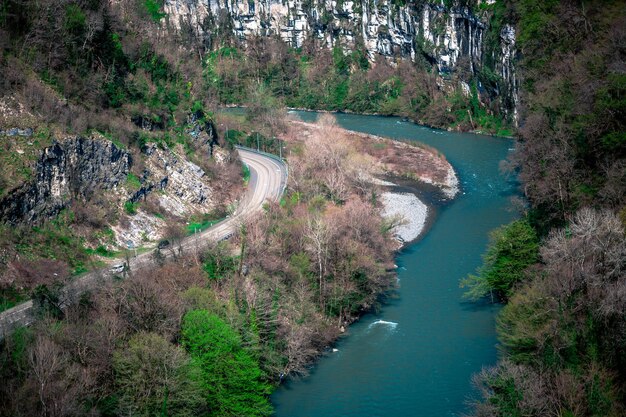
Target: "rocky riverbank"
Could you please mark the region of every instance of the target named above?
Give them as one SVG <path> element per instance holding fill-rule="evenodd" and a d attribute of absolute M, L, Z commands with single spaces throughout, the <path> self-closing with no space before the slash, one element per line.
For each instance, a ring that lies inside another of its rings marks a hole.
<path fill-rule="evenodd" d="M 424 230 L 429 212 L 428 206 L 421 201 L 415 194 L 407 193 L 384 192 L 381 196 L 381 201 L 383 206 L 382 215 L 386 218 L 399 220 L 394 227 L 394 233 L 399 241 L 403 243 L 417 239 Z"/>
<path fill-rule="evenodd" d="M 453 168 L 442 154 L 434 148 L 415 141 L 399 141 L 334 127 L 330 132 L 348 138 L 364 154 L 368 156 L 375 166 L 375 176 L 368 180 L 380 188 L 381 215 L 394 224 L 392 232 L 400 243 L 400 247 L 420 237 L 425 231 L 429 223 L 432 223 L 435 212 L 435 200 L 444 202 L 453 199 L 459 191 L 459 180 Z M 323 128 L 318 125 L 295 120 L 290 123 L 297 126 L 299 137 L 306 137 Z M 436 194 L 435 199 L 422 196 L 420 190 L 426 188 L 430 191 L 424 194 Z"/>

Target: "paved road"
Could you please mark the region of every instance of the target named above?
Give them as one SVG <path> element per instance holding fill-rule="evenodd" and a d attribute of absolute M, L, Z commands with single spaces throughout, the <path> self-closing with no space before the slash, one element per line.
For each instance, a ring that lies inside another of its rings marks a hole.
<path fill-rule="evenodd" d="M 227 219 L 202 232 L 184 239 L 181 243 L 183 253 L 188 253 L 202 249 L 212 242 L 225 239 L 237 232 L 242 224 L 261 210 L 266 201 L 278 201 L 285 188 L 288 174 L 286 164 L 272 155 L 260 153 L 250 149 L 238 148 L 239 155 L 242 160 L 250 169 L 250 178 L 247 192 L 240 202 L 235 212 Z M 83 275 L 62 289 L 62 297 L 63 305 L 69 305 L 86 291 L 97 289 L 104 281 L 112 278 L 116 273 L 111 265 L 106 268 Z M 33 304 L 31 300 L 0 313 L 0 341 L 6 335 L 13 331 L 16 327 L 29 325 L 34 321 Z M 151 251 L 130 259 L 130 270 L 135 271 L 156 265 Z M 180 250 L 178 246 L 162 251 L 164 256 L 169 257 Z"/>

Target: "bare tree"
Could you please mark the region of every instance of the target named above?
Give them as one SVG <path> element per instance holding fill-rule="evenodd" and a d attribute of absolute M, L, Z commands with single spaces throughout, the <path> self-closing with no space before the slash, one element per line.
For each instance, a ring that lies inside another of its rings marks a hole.
<path fill-rule="evenodd" d="M 324 309 L 324 277 L 326 273 L 326 267 L 328 259 L 329 244 L 330 232 L 323 219 L 319 216 L 313 216 L 308 219 L 305 234 L 308 243 L 307 248 L 316 261 L 318 278 L 319 292 L 319 301 L 322 312 Z"/>
<path fill-rule="evenodd" d="M 41 405 L 42 415 L 55 415 L 55 411 L 59 406 L 58 402 L 59 398 L 55 396 L 56 392 L 52 388 L 59 372 L 65 367 L 67 359 L 59 346 L 47 337 L 43 335 L 38 335 L 28 357 L 30 366 L 38 387 L 38 397 Z"/>

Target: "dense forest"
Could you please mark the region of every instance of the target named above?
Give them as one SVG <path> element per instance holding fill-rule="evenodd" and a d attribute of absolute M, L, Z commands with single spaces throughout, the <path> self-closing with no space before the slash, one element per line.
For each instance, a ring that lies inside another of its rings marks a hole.
<path fill-rule="evenodd" d="M 626 134 L 626 75 L 624 71 L 626 36 L 625 3 L 617 1 L 589 1 L 581 2 L 520 0 L 500 5 L 503 18 L 517 21 L 522 57 L 524 121 L 518 134 L 519 148 L 509 167 L 517 171 L 530 206 L 522 219 L 495 231 L 482 268 L 462 282 L 469 287 L 468 295 L 475 298 L 490 294 L 506 304 L 498 317 L 498 330 L 503 358 L 497 367 L 483 371 L 476 380 L 484 395 L 484 401 L 476 406 L 475 416 L 616 416 L 625 414 L 626 348 Z"/>
<path fill-rule="evenodd" d="M 288 375 L 306 373 L 308 365 L 337 338 L 342 327 L 381 302 L 380 294 L 393 287 L 393 224 L 379 217 L 376 187 L 360 180 L 372 174 L 373 162 L 327 118 L 306 143 L 297 140 L 300 132 L 284 122 L 284 106 L 403 116 L 434 126 L 517 137 L 517 152 L 502 168 L 518 177 L 528 204 L 521 219 L 494 231 L 482 268 L 462 281 L 472 299 L 488 298 L 504 305 L 497 321 L 502 357 L 497 365 L 478 374 L 475 381 L 484 398 L 472 406 L 476 416 L 618 416 L 626 414 L 626 129 L 626 9 L 624 1 L 498 0 L 491 4 L 460 2 L 478 8 L 490 19 L 489 43 L 505 22 L 516 26 L 521 96 L 519 130 L 501 104 L 509 99 L 493 95 L 502 81 L 488 64 L 470 77 L 460 70 L 447 75 L 448 86 L 470 78 L 469 91 L 442 88 L 436 70 L 425 54 L 396 64 L 383 60 L 373 65 L 360 50 L 325 49 L 311 41 L 294 49 L 275 37 L 252 37 L 244 44 L 226 25 L 213 32 L 209 43 L 192 31 L 168 29 L 162 0 L 43 0 L 0 0 L 0 71 L 2 128 L 35 128 L 32 137 L 12 139 L 26 152 L 19 154 L 6 142 L 0 146 L 0 199 L 34 176 L 32 165 L 43 148 L 68 135 L 101 135 L 129 153 L 134 161 L 145 161 L 146 145 L 155 144 L 161 149 L 178 149 L 214 179 L 240 191 L 247 174 L 235 160 L 219 166 L 206 152 L 259 141 L 268 152 L 284 149 L 276 137 L 289 138 L 291 174 L 286 194 L 279 204 L 269 204 L 255 222 L 243 225 L 238 235 L 199 254 L 178 254 L 175 260 L 111 283 L 64 310 L 58 304 L 59 276 L 72 277 L 103 264 L 97 260 L 122 255 L 108 248 L 112 224 L 142 208 L 157 217 L 165 215 L 146 202 L 113 207 L 106 200 L 74 198 L 67 209 L 35 226 L 0 223 L 0 273 L 19 277 L 21 286 L 1 284 L 2 310 L 33 296 L 41 320 L 5 339 L 0 352 L 0 416 L 155 415 L 265 416 L 273 412 L 267 395 Z M 171 221 L 167 236 L 174 245 L 194 227 L 204 227 L 228 214 L 228 207 L 220 207 L 210 214 Z M 225 104 L 247 104 L 246 117 L 219 116 L 214 110 Z M 138 162 L 125 181 L 133 190 L 141 187 L 142 163 Z M 189 132 L 196 128 L 217 133 L 200 145 Z"/>
<path fill-rule="evenodd" d="M 40 284 L 54 286 L 58 284 L 54 277 L 79 274 L 103 265 L 101 260 L 121 255 L 115 244 L 113 226 L 131 226 L 138 208 L 161 221 L 169 236 L 185 235 L 227 215 L 235 194 L 243 188 L 240 163 L 225 151 L 223 164 L 217 164 L 214 158 L 207 158 L 218 141 L 203 92 L 202 66 L 173 39 L 169 41 L 159 29 L 159 23 L 163 18 L 158 2 L 134 1 L 112 5 L 105 1 L 63 2 L 2 1 L 0 8 L 0 82 L 2 86 L 2 126 L 8 133 L 0 149 L 0 197 L 6 205 L 9 193 L 38 178 L 42 150 L 68 138 L 75 138 L 76 147 L 89 138 L 89 143 L 110 142 L 111 155 L 123 154 L 128 162 L 128 172 L 123 174 L 121 185 L 136 197 L 115 200 L 110 192 L 82 192 L 80 184 L 71 184 L 65 201 L 80 201 L 52 210 L 53 218 L 38 219 L 35 225 L 4 217 L 0 223 L 3 273 L 0 306 L 5 309 L 29 297 L 28 291 Z M 155 187 L 145 180 L 154 167 L 149 164 L 148 153 L 153 153 L 153 158 L 166 158 L 172 165 L 182 160 L 202 168 L 206 179 L 220 177 L 220 182 L 213 181 L 213 192 L 220 195 L 219 201 L 209 213 L 172 217 L 156 204 L 157 193 L 147 195 L 144 191 Z M 8 136 L 11 129 L 21 133 Z M 92 164 L 91 171 L 102 168 Z"/>

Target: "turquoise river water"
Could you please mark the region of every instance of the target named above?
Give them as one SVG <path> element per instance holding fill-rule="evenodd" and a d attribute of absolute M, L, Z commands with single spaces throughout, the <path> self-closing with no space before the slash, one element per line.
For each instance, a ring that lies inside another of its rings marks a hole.
<path fill-rule="evenodd" d="M 506 158 L 514 144 L 511 140 L 468 134 L 451 133 L 420 126 L 394 118 L 338 114 L 338 122 L 343 128 L 394 138 L 417 140 L 439 149 L 452 164 L 460 178 L 462 190 L 455 200 L 438 208 L 435 222 L 422 239 L 402 250 L 397 257 L 399 285 L 396 295 L 386 302 L 378 314 L 368 314 L 349 328 L 348 336 L 341 339 L 334 348 L 339 349 L 321 358 L 308 377 L 286 383 L 275 392 L 272 399 L 278 417 L 389 416 L 456 416 L 468 411 L 468 400 L 476 394 L 471 385 L 471 376 L 483 367 L 494 364 L 497 359 L 495 325 L 496 305 L 478 304 L 463 301 L 459 280 L 475 270 L 486 247 L 489 231 L 515 218 L 510 206 L 510 197 L 515 194 L 516 184 L 499 174 L 499 161 Z M 297 112 L 303 120 L 310 121 L 317 117 L 317 113 Z"/>

